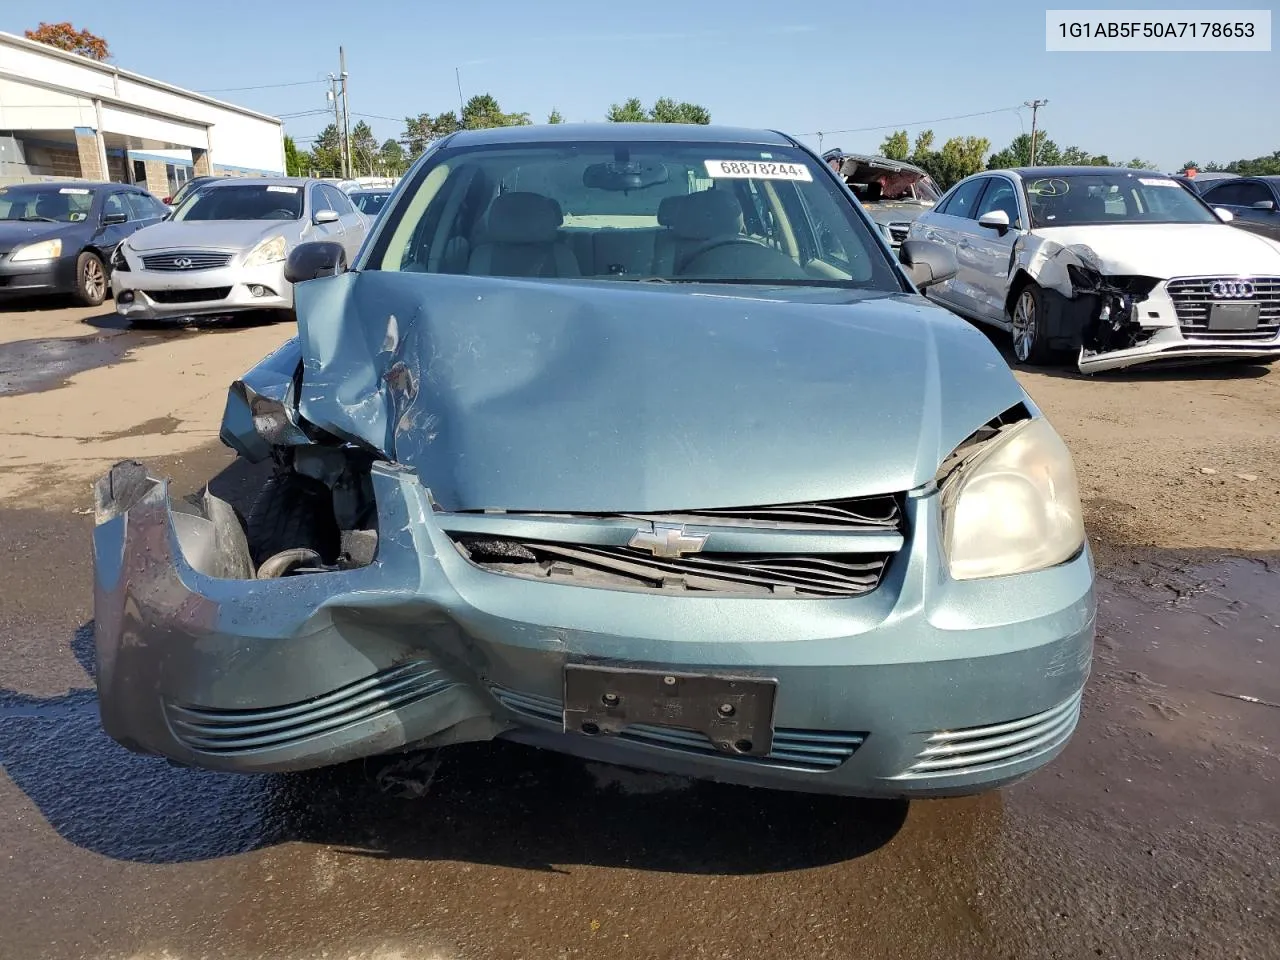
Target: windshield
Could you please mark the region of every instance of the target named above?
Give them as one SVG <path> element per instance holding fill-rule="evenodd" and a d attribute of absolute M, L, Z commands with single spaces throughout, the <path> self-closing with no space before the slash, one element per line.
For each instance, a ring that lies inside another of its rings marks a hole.
<path fill-rule="evenodd" d="M 390 195 L 390 192 L 356 192 L 350 194 L 350 198 L 362 213 L 377 214 L 385 204 Z"/>
<path fill-rule="evenodd" d="M 1135 173 L 1087 174 L 1025 179 L 1033 227 L 1045 227 L 1134 223 L 1218 223 L 1217 217 L 1174 178 L 1156 175 L 1146 176 Z"/>
<path fill-rule="evenodd" d="M 173 216 L 174 221 L 247 220 L 292 220 L 301 218 L 303 206 L 302 187 L 291 185 L 257 184 L 211 185 L 188 194 Z"/>
<path fill-rule="evenodd" d="M 888 256 L 831 177 L 800 149 L 710 142 L 557 142 L 441 149 L 413 176 L 365 259 L 367 269 L 520 277 L 838 285 L 899 292 L 904 288 Z"/>
<path fill-rule="evenodd" d="M 87 219 L 93 204 L 93 192 L 87 188 L 51 187 L 0 188 L 0 219 L 36 222 L 79 222 Z"/>

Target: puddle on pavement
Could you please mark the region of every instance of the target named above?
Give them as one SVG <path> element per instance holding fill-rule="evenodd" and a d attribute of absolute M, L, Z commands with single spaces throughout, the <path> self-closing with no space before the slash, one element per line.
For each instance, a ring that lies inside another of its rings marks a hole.
<path fill-rule="evenodd" d="M 120 334 L 65 338 L 34 339 L 0 344 L 0 396 L 35 393 L 57 388 L 66 384 L 71 377 L 83 372 L 131 360 L 130 353 L 139 348 L 164 339 L 157 334 Z"/>

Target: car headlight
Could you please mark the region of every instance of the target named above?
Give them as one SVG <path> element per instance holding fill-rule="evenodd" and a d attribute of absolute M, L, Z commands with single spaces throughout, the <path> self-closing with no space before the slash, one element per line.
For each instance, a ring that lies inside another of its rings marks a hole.
<path fill-rule="evenodd" d="M 62 250 L 62 241 L 59 237 L 25 245 L 15 249 L 11 256 L 11 262 L 21 262 L 53 259 L 61 256 Z"/>
<path fill-rule="evenodd" d="M 250 252 L 245 261 L 245 267 L 254 267 L 284 260 L 286 256 L 286 242 L 284 236 L 276 235 L 261 242 Z"/>
<path fill-rule="evenodd" d="M 110 265 L 113 272 L 130 272 L 131 268 L 124 254 L 125 244 L 121 243 L 115 249 L 111 258 Z"/>
<path fill-rule="evenodd" d="M 953 579 L 968 580 L 1030 572 L 1054 566 L 1071 558 L 1084 545 L 1085 535 L 1077 478 L 1068 448 L 1047 420 L 1038 417 L 1004 429 L 954 470 L 943 483 L 941 493 L 943 547 Z"/>

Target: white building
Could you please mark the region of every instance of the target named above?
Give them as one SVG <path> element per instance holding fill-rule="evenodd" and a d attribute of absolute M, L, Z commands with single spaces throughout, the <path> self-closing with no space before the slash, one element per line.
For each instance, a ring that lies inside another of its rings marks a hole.
<path fill-rule="evenodd" d="M 0 183 L 54 176 L 139 183 L 161 198 L 171 195 L 189 177 L 201 175 L 283 175 L 285 167 L 281 120 L 13 35 L 0 32 Z"/>

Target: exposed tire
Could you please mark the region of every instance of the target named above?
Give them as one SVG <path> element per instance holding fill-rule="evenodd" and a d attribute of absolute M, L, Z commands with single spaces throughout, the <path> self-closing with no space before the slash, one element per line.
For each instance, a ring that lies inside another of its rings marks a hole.
<path fill-rule="evenodd" d="M 108 287 L 106 270 L 102 260 L 94 253 L 85 250 L 77 257 L 75 287 L 71 296 L 77 305 L 88 307 L 95 307 L 102 304 L 106 298 Z"/>
<path fill-rule="evenodd" d="M 246 522 L 248 540 L 255 568 L 282 551 L 297 549 L 313 550 L 327 563 L 334 563 L 341 549 L 341 532 L 334 516 L 331 491 L 323 482 L 286 470 L 276 474 L 267 482 L 254 502 Z"/>
<path fill-rule="evenodd" d="M 1042 289 L 1033 282 L 1029 282 L 1018 292 L 1011 314 L 1013 349 L 1014 355 L 1018 362 L 1029 365 L 1042 366 L 1051 364 L 1057 359 L 1057 352 L 1050 347 L 1045 322 L 1045 299 Z"/>

